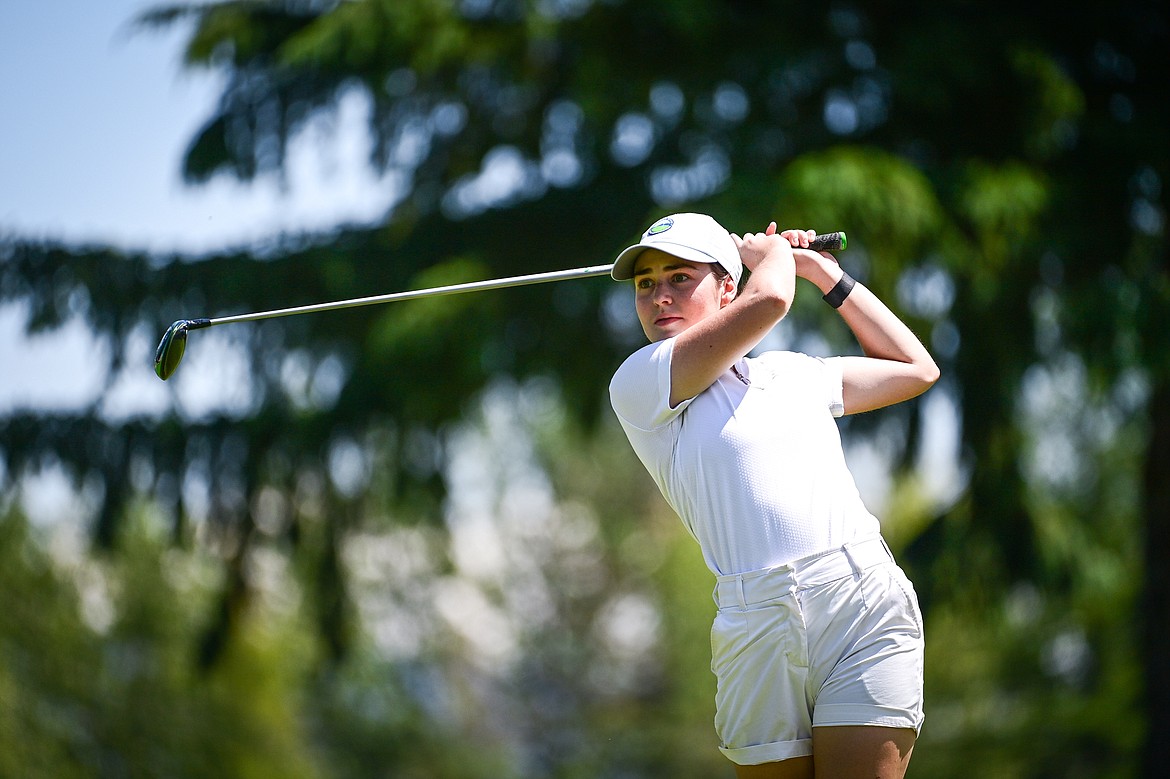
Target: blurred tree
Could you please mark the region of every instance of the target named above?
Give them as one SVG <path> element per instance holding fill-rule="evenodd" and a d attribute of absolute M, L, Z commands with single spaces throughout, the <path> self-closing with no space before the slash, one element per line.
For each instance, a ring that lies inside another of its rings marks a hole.
<path fill-rule="evenodd" d="M 1100 5 L 779 3 L 363 0 L 321 3 L 288 0 L 177 5 L 147 13 L 145 24 L 189 24 L 187 63 L 224 74 L 223 98 L 186 153 L 185 171 L 195 183 L 225 172 L 244 179 L 280 173 L 292 136 L 349 95 L 367 104 L 374 165 L 407 182 L 383 226 L 285 238 L 257 251 L 201 258 L 160 258 L 8 240 L 0 250 L 0 300 L 26 302 L 32 330 L 82 316 L 111 347 L 110 386 L 122 370 L 126 345 L 162 332 L 170 318 L 265 309 L 458 280 L 595 264 L 628 242 L 658 213 L 682 209 L 708 210 L 736 230 L 779 221 L 850 232 L 851 248 L 841 260 L 930 336 L 948 382 L 934 390 L 957 408 L 967 483 L 955 504 L 933 514 L 921 498 L 892 505 L 889 517 L 933 624 L 993 628 L 1008 640 L 971 652 L 936 678 L 947 700 L 990 707 L 1031 669 L 1022 717 L 957 717 L 935 744 L 1030 776 L 1063 775 L 1084 755 L 1068 746 L 1092 734 L 1101 759 L 1125 772 L 1140 750 L 1147 775 L 1170 759 L 1170 672 L 1159 658 L 1170 632 L 1166 458 L 1170 439 L 1165 202 L 1167 115 L 1166 10 L 1147 0 Z M 8 414 L 0 426 L 10 480 L 55 461 L 101 497 L 94 536 L 106 547 L 118 546 L 127 506 L 145 493 L 168 508 L 180 543 L 205 526 L 227 565 L 222 604 L 203 644 L 207 667 L 221 663 L 256 588 L 247 560 L 272 536 L 291 543 L 329 656 L 346 659 L 360 625 L 342 558 L 347 541 L 374 523 L 421 525 L 437 518 L 453 451 L 446 433 L 498 375 L 555 377 L 568 412 L 589 431 L 604 423 L 604 385 L 620 358 L 640 341 L 624 296 L 601 280 L 238 326 L 218 340 L 196 332 L 175 383 L 175 410 L 158 419 L 112 420 L 98 401 L 77 415 Z M 881 436 L 899 465 L 910 461 L 923 428 L 920 403 L 847 422 L 855 433 Z M 209 405 L 187 376 L 215 368 L 195 354 L 214 346 L 248 365 Z M 1042 720 L 1043 706 L 1068 701 L 1118 715 L 1079 732 Z M 799 306 L 781 336 L 801 345 L 815 327 L 834 342 L 842 331 L 822 308 Z M 1142 657 L 1145 685 L 1123 673 L 1135 655 Z M 969 700 L 970 674 L 988 683 L 977 704 Z M 1028 750 L 1043 723 L 1052 748 Z M 942 639 L 936 651 L 958 654 L 969 644 Z M 1129 583 L 1144 553 L 1141 588 Z M 1143 697 L 1141 723 L 1125 715 Z"/>
<path fill-rule="evenodd" d="M 86 557 L 81 546 L 69 543 L 67 527 L 46 554 L 44 538 L 19 514 L 8 510 L 0 520 L 0 583 L 6 596 L 0 623 L 0 732 L 6 746 L 0 755 L 0 775 L 18 777 L 123 776 L 214 777 L 218 776 L 319 777 L 296 716 L 295 686 L 289 683 L 311 657 L 311 639 L 283 614 L 265 624 L 250 619 L 214 673 L 201 676 L 192 660 L 200 606 L 215 595 L 207 584 L 220 573 L 205 553 L 177 553 L 142 521 L 132 520 L 123 531 L 128 553 L 114 561 Z"/>

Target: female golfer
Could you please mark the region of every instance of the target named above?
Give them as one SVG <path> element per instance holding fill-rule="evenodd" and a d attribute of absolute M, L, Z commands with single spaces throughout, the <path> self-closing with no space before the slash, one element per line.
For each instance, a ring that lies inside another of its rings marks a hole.
<path fill-rule="evenodd" d="M 923 633 L 915 592 L 881 537 L 878 520 L 865 508 L 845 462 L 835 417 L 879 408 L 920 395 L 938 379 L 938 368 L 920 341 L 874 294 L 845 274 L 831 255 L 807 249 L 813 231 L 777 231 L 774 222 L 763 233 L 732 235 L 706 214 L 676 214 L 659 220 L 617 258 L 612 276 L 634 282 L 637 316 L 650 343 L 630 356 L 615 373 L 610 388 L 612 405 L 638 457 L 697 542 L 716 579 L 714 595 L 718 608 L 712 631 L 712 668 L 717 678 L 715 725 L 721 748 L 741 777 L 903 777 L 922 721 Z M 798 276 L 816 285 L 853 331 L 865 355 L 823 359 L 782 350 L 746 357 L 790 310 Z M 745 265 L 752 273 L 740 293 L 736 291 Z"/>

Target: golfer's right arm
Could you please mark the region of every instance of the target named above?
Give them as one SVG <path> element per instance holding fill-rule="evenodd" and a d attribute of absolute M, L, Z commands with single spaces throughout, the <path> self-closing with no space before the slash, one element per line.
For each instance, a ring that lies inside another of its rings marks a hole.
<path fill-rule="evenodd" d="M 672 355 L 670 403 L 672 407 L 685 400 L 696 396 L 710 386 L 737 361 L 750 352 L 789 311 L 795 292 L 795 261 L 790 244 L 776 234 L 748 233 L 741 237 L 733 235 L 744 265 L 752 273 L 742 291 L 727 305 L 677 336 Z"/>

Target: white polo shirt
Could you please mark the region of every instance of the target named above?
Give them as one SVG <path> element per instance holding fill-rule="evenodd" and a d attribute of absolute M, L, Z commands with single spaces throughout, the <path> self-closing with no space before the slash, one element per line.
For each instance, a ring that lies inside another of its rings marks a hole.
<path fill-rule="evenodd" d="M 880 523 L 865 507 L 846 464 L 835 419 L 843 413 L 841 372 L 837 359 L 821 359 L 794 352 L 773 351 L 739 361 L 736 366 L 750 386 L 729 370 L 700 395 L 669 408 L 670 364 L 674 338 L 643 346 L 621 365 L 610 383 L 611 403 L 632 447 L 669 503 L 698 542 L 707 565 L 717 576 L 773 567 L 880 533 Z"/>

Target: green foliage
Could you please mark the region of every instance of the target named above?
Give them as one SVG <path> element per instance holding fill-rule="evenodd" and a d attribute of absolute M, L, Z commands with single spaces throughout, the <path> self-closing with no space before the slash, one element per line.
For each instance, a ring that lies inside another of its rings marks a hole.
<path fill-rule="evenodd" d="M 1063 596 L 1022 586 L 1002 602 L 1002 610 L 985 612 L 954 604 L 934 609 L 928 625 L 927 677 L 928 699 L 926 722 L 915 754 L 913 771 L 926 776 L 959 775 L 956 765 L 978 765 L 990 775 L 1008 777 L 1137 777 L 1135 750 L 1142 738 L 1142 723 L 1133 706 L 1141 685 L 1135 653 L 1135 635 L 1112 619 L 1102 632 L 1086 629 Z M 1115 609 L 1126 605 L 1126 598 L 1111 600 Z"/>
<path fill-rule="evenodd" d="M 972 234 L 979 236 L 978 250 L 974 256 L 980 264 L 970 270 L 972 276 L 997 278 L 1007 269 L 1007 265 L 1013 258 L 1014 248 L 1032 242 L 1048 202 L 1048 186 L 1039 171 L 1020 164 L 1010 164 L 994 167 L 973 161 L 965 167 L 958 189 L 956 211 Z"/>
<path fill-rule="evenodd" d="M 850 245 L 860 244 L 871 257 L 866 282 L 887 294 L 908 263 L 932 253 L 948 232 L 948 225 L 936 192 L 925 175 L 904 159 L 877 149 L 837 146 L 825 151 L 798 157 L 787 167 L 779 185 L 781 196 L 775 210 L 797 224 L 849 225 Z M 847 251 L 840 259 L 848 263 Z"/>
<path fill-rule="evenodd" d="M 8 605 L 0 629 L 0 645 L 3 649 L 0 720 L 6 743 L 0 773 L 11 776 L 167 776 L 311 777 L 320 776 L 300 734 L 290 682 L 309 658 L 304 649 L 304 633 L 286 624 L 246 624 L 215 671 L 201 675 L 192 661 L 200 619 L 210 602 L 209 574 L 214 580 L 216 569 L 198 556 L 176 551 L 141 524 L 128 531 L 127 553 L 110 562 L 83 554 L 72 560 L 51 558 L 21 515 L 10 512 L 0 524 L 5 592 L 22 594 Z"/>
<path fill-rule="evenodd" d="M 1085 110 L 1085 95 L 1075 82 L 1048 53 L 1041 49 L 1021 48 L 1013 55 L 1012 64 L 1024 83 L 1029 84 L 1028 93 L 1032 96 L 1030 114 L 1025 113 L 1025 147 L 1033 159 L 1049 159 L 1059 154 L 1064 146 L 1067 135 L 1082 117 Z"/>
<path fill-rule="evenodd" d="M 940 228 L 941 210 L 931 184 L 921 172 L 902 158 L 879 150 L 838 146 L 823 152 L 802 156 L 787 167 L 779 190 L 784 194 L 776 209 L 787 215 L 793 214 L 808 220 L 815 217 L 844 225 L 855 225 L 858 218 L 863 220 L 855 230 L 863 236 L 879 235 L 901 246 L 913 246 L 933 237 Z"/>

